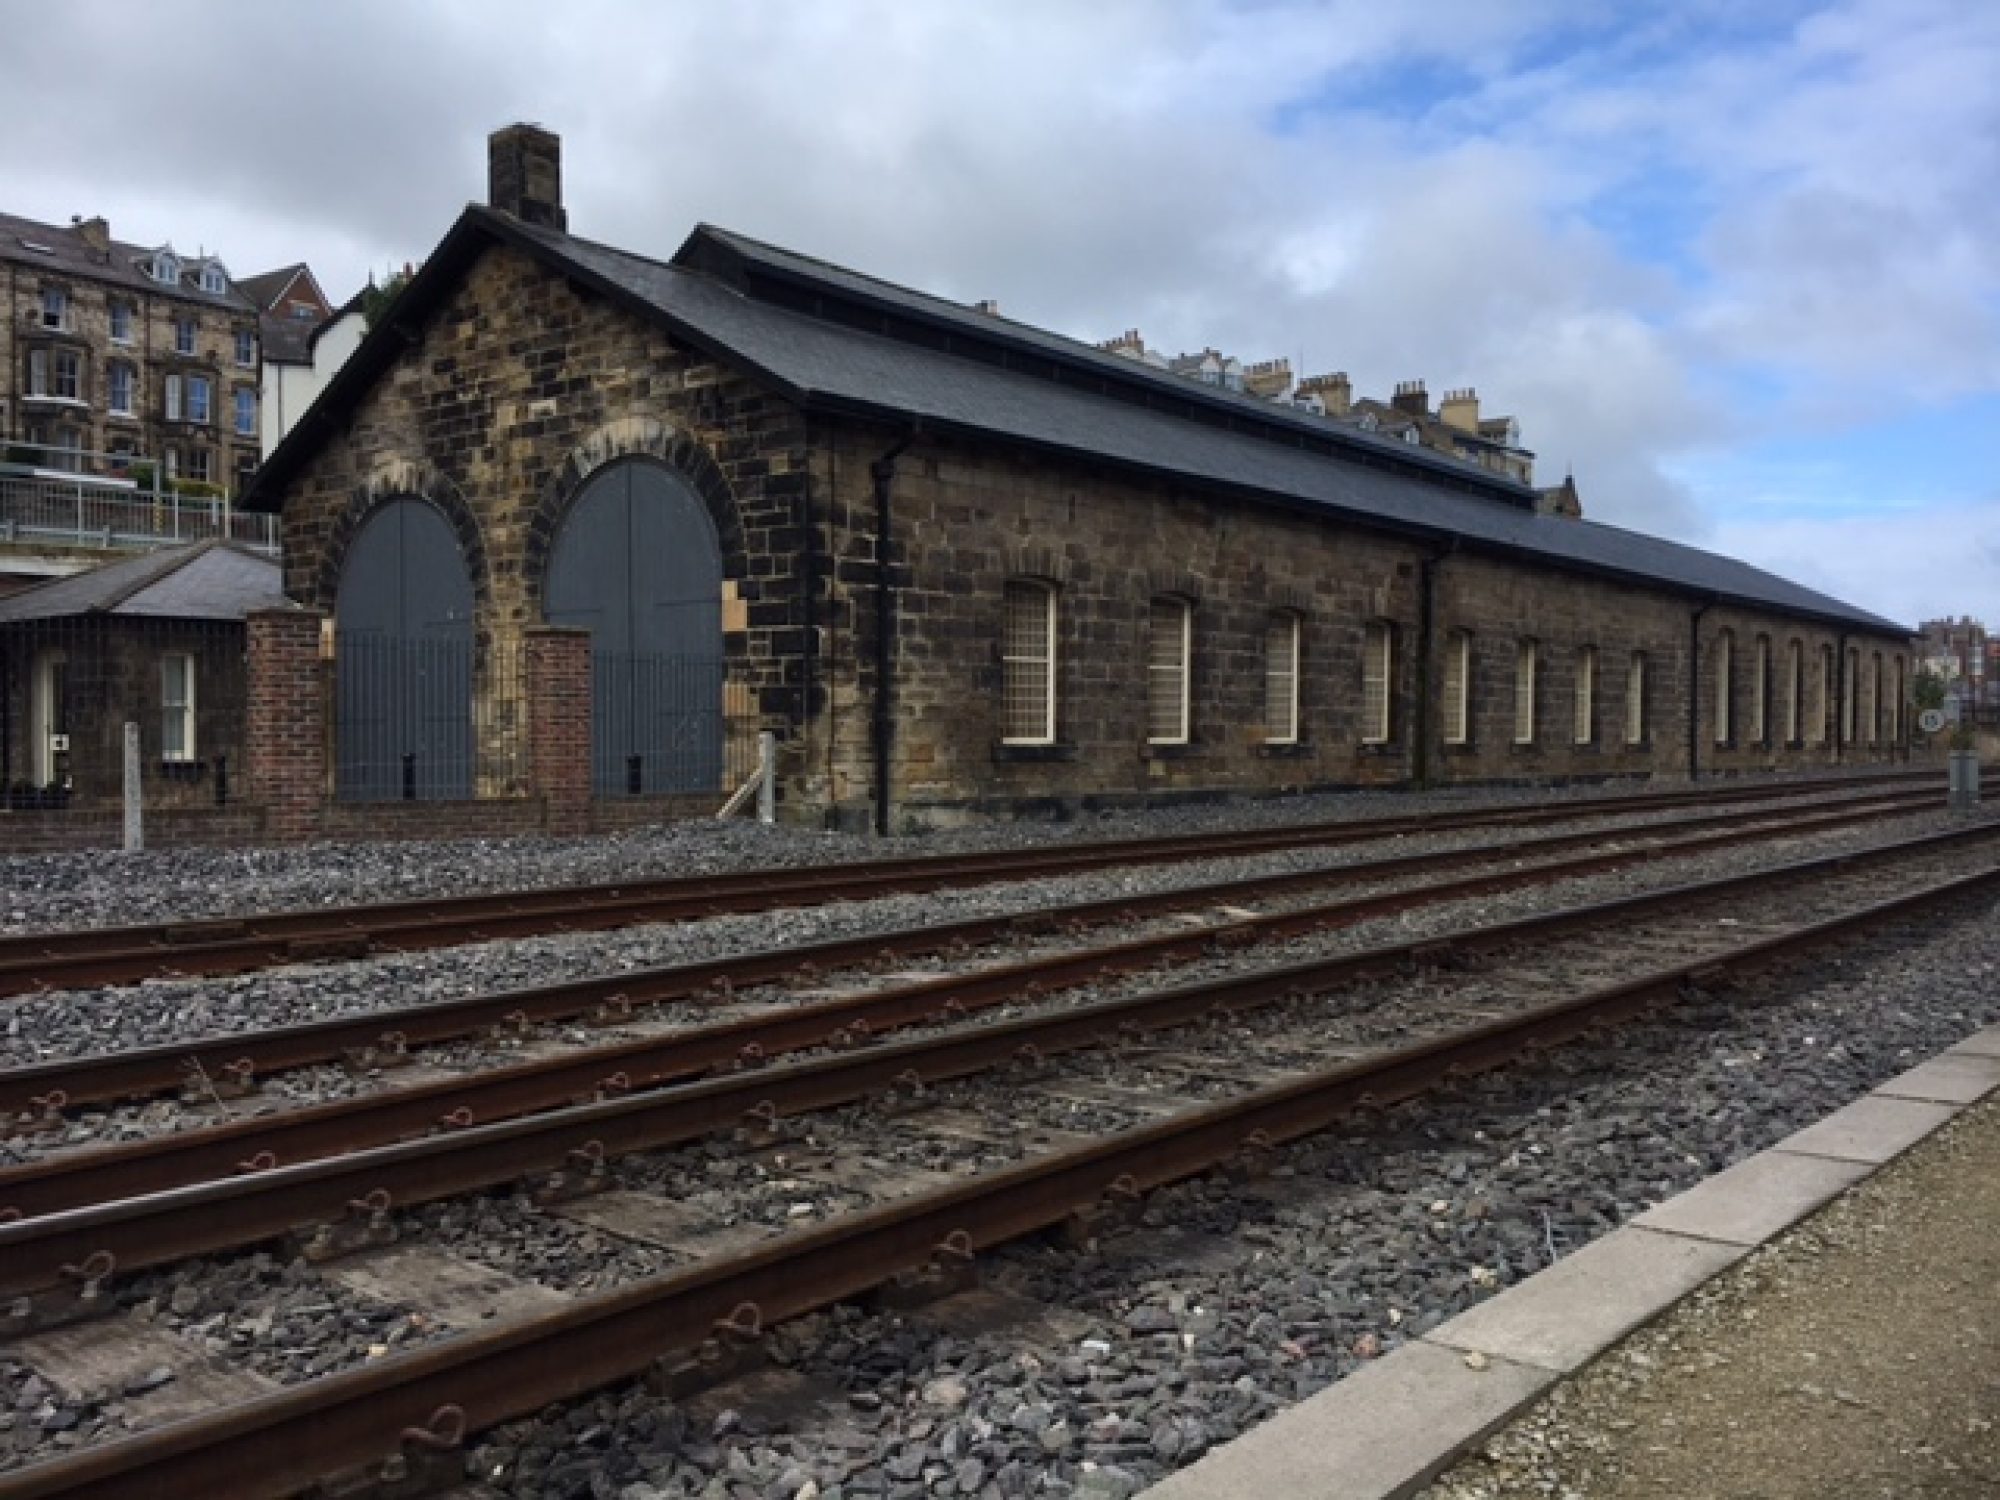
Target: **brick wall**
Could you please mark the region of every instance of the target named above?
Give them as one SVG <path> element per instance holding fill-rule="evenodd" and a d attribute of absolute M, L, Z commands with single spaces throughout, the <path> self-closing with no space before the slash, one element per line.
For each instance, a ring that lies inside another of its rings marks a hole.
<path fill-rule="evenodd" d="M 592 789 L 592 679 L 590 639 L 588 631 L 537 626 L 526 633 L 528 768 L 530 784 L 546 802 L 546 832 L 559 836 L 577 835 L 587 829 Z"/>
<path fill-rule="evenodd" d="M 0 855 L 22 855 L 122 848 L 123 813 L 66 810 L 54 812 L 0 812 Z M 263 840 L 263 814 L 260 808 L 241 807 L 149 809 L 144 820 L 147 849 L 242 845 Z"/>
<path fill-rule="evenodd" d="M 265 809 L 265 836 L 280 843 L 311 838 L 319 832 L 321 809 L 328 793 L 325 704 L 320 655 L 321 615 L 310 610 L 265 610 L 247 616 L 246 664 L 248 701 L 246 740 L 246 782 L 249 799 Z"/>

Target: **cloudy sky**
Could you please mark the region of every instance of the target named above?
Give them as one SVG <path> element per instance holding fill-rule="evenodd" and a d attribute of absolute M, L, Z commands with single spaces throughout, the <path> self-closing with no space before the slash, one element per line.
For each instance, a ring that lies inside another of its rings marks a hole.
<path fill-rule="evenodd" d="M 1352 374 L 1360 391 L 1382 395 L 1400 378 L 1478 388 L 1487 411 L 1517 414 L 1544 483 L 1574 471 L 1589 515 L 1734 553 L 1902 620 L 1969 611 L 2000 625 L 2000 5 L 1987 0 L 1424 0 L 1244 0 L 565 0 L 184 0 L 1 0 L 0 96 L 9 101 L 0 208 L 57 223 L 101 212 L 121 239 L 215 250 L 238 275 L 305 258 L 335 297 L 428 251 L 466 200 L 483 197 L 485 133 L 520 118 L 560 132 L 573 231 L 662 256 L 704 219 L 1092 340 L 1134 327 L 1168 352 L 1205 346 Z"/>

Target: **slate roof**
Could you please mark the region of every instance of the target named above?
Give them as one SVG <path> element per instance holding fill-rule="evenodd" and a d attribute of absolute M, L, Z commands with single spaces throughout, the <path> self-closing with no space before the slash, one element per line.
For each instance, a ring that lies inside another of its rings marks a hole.
<path fill-rule="evenodd" d="M 973 435 L 1170 478 L 1308 513 L 1461 547 L 1902 636 L 1907 628 L 1728 557 L 1602 523 L 1535 514 L 1531 487 L 1272 403 L 1209 388 L 1053 335 L 702 225 L 668 264 L 472 206 L 301 422 L 260 470 L 245 504 L 269 509 L 297 468 L 407 346 L 406 337 L 495 239 L 511 243 L 723 361 L 760 378 L 808 409 Z"/>
<path fill-rule="evenodd" d="M 188 279 L 174 286 L 153 280 L 137 267 L 139 262 L 150 259 L 155 247 L 110 240 L 108 258 L 98 260 L 75 227 L 50 225 L 0 212 L 0 261 L 42 271 L 58 277 L 93 281 L 127 287 L 135 291 L 240 312 L 254 311 L 255 305 L 237 289 L 239 284 L 232 281 L 228 291 L 218 294 L 205 292 Z M 185 271 L 210 258 L 175 251 Z M 28 248 L 32 245 L 46 246 L 48 253 Z"/>
<path fill-rule="evenodd" d="M 29 621 L 82 617 L 144 617 L 210 621 L 240 620 L 254 610 L 292 607 L 282 592 L 282 571 L 274 561 L 228 542 L 213 539 L 190 545 L 159 550 L 105 565 L 85 573 L 54 579 L 0 598 L 0 625 Z"/>

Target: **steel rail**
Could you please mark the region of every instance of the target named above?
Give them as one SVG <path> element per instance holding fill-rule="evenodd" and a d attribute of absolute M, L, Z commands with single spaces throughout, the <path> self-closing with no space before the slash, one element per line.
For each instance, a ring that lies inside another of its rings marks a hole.
<path fill-rule="evenodd" d="M 1417 1097 L 1444 1082 L 1487 1071 L 1673 1003 L 1689 993 L 1927 907 L 2000 885 L 1998 866 L 1821 922 L 1374 1057 L 1282 1081 L 1227 1100 L 782 1237 L 747 1252 L 580 1299 L 555 1312 L 524 1318 L 1 1476 L 0 1500 L 199 1500 L 282 1496 L 333 1474 L 416 1450 L 454 1452 L 465 1436 L 645 1372 L 671 1351 L 690 1350 L 711 1339 L 740 1337 L 869 1291 L 900 1273 L 973 1253 L 1051 1227 L 1096 1204 L 1125 1200 L 1240 1159 L 1254 1163 L 1276 1145 L 1313 1134 L 1354 1113 Z"/>
<path fill-rule="evenodd" d="M 389 1210 L 549 1174 L 566 1180 L 626 1154 L 672 1146 L 755 1123 L 903 1092 L 1069 1051 L 1116 1045 L 1130 1035 L 1200 1020 L 1216 1012 L 1266 1005 L 1405 970 L 1409 965 L 1594 928 L 1716 899 L 1733 892 L 1939 851 L 2000 834 L 2000 822 L 1977 826 L 1420 939 L 1216 978 L 744 1072 L 290 1166 L 247 1163 L 245 1174 L 0 1225 L 0 1296 L 58 1288 L 92 1266 L 123 1272 L 261 1242 L 310 1225 L 385 1223 Z"/>
<path fill-rule="evenodd" d="M 222 918 L 33 933 L 0 939 L 0 998 L 56 987 L 105 986 L 165 975 L 233 973 L 275 964 L 427 948 L 560 931 L 577 931 L 951 888 L 1001 878 L 1072 872 L 1135 863 L 1162 863 L 1486 826 L 1527 825 L 1683 806 L 1790 798 L 1931 779 L 1931 772 L 1894 774 L 1610 798 L 1324 823 L 1289 829 L 1234 830 L 1207 835 L 1092 842 L 968 855 L 938 855 L 805 868 L 783 867 L 650 881 L 568 886 Z"/>
<path fill-rule="evenodd" d="M 1713 850 L 1779 833 L 1789 836 L 1901 813 L 1900 801 L 1804 816 L 1774 828 L 1772 813 L 1713 815 L 1672 826 L 1742 825 L 1679 840 L 1657 838 L 1667 825 L 1650 825 L 1652 839 L 1582 856 L 1496 870 L 1024 961 L 637 1039 L 600 1045 L 534 1061 L 70 1153 L 0 1169 L 0 1216 L 29 1218 L 241 1173 L 244 1162 L 287 1165 L 607 1096 L 632 1093 L 793 1052 L 877 1037 L 897 1029 L 1203 953 L 1215 946 L 1267 940 L 1463 898 Z M 1463 861 L 1476 850 L 1389 860 L 1424 868 L 1445 857 Z M 1536 852 L 1585 840 L 1582 834 L 1530 841 Z M 1243 881 L 1201 889 L 1241 898 Z M 1271 878 L 1283 885 L 1305 882 L 1297 873 Z M 924 930 L 927 938 L 952 935 L 950 927 Z M 1523 845 L 1491 846 L 1504 855 L 1523 851 Z M 1618 836 L 1598 833 L 1588 840 L 1600 844 Z"/>
<path fill-rule="evenodd" d="M 1788 834 L 1915 811 L 1930 801 L 1927 791 L 1871 799 L 1839 799 L 1805 818 L 1786 808 L 1716 813 L 1627 828 L 1594 829 L 1388 857 L 1310 871 L 1287 872 L 901 929 L 678 964 L 384 1009 L 246 1033 L 221 1035 L 0 1069 L 0 1119 L 41 1116 L 83 1104 L 171 1093 L 203 1079 L 247 1081 L 272 1072 L 361 1056 L 394 1059 L 412 1047 L 458 1040 L 494 1030 L 604 1015 L 611 1020 L 627 1007 L 700 999 L 717 991 L 946 951 L 956 947 L 1015 938 L 1058 924 L 1085 926 L 1216 902 L 1242 901 L 1290 891 L 1452 866 L 1469 861 L 1527 856 L 1624 839 L 1643 841 L 1693 828 L 1784 822 Z"/>

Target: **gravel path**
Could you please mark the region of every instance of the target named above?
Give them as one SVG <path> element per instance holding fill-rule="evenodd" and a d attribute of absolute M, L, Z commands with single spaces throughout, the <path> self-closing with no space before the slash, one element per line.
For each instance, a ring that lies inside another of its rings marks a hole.
<path fill-rule="evenodd" d="M 1754 1496 L 1761 1500 L 1915 1500 L 1989 1500 L 2000 1493 L 2000 1237 L 2000 1100 L 1989 1100 L 1814 1218 L 1713 1282 L 1655 1326 L 1627 1340 L 1495 1437 L 1424 1493 L 1428 1500 L 1692 1500 L 1705 1496 Z"/>

